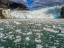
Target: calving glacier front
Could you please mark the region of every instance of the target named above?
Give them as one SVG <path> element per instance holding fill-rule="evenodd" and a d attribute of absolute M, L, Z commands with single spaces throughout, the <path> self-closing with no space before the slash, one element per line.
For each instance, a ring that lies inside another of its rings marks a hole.
<path fill-rule="evenodd" d="M 53 6 L 55 7 L 50 7 L 44 8 L 37 10 L 30 11 L 20 10 L 13 10 L 7 9 L 2 11 L 2 14 L 5 16 L 9 16 L 7 17 L 11 16 L 13 18 L 59 18 L 60 16 L 60 14 L 61 10 L 59 10 L 63 7 L 61 6 Z"/>

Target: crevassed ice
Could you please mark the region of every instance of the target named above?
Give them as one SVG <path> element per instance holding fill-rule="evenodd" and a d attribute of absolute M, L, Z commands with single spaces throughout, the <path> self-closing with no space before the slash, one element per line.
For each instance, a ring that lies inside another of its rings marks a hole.
<path fill-rule="evenodd" d="M 60 12 L 61 6 L 55 6 L 53 7 L 44 8 L 37 10 L 32 11 L 28 11 L 16 10 L 9 10 L 11 9 L 3 10 L 2 12 L 5 17 L 5 14 L 9 16 L 12 16 L 14 18 L 56 18 L 60 17 Z"/>

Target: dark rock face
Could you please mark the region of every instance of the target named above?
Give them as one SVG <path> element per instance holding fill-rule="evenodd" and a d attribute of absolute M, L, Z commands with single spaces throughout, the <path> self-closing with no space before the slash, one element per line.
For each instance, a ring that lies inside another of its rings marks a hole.
<path fill-rule="evenodd" d="M 25 10 L 29 10 L 28 7 L 27 7 L 24 5 L 19 3 L 13 2 L 9 0 L 0 0 L 0 8 L 4 8 L 8 9 L 6 8 L 13 9 L 18 9 Z"/>
<path fill-rule="evenodd" d="M 11 9 L 15 9 L 18 8 L 16 9 L 28 10 L 28 9 L 25 5 L 18 3 L 12 2 L 14 3 L 8 4 L 8 7 Z"/>
<path fill-rule="evenodd" d="M 60 14 L 61 18 L 64 18 L 64 7 L 61 8 L 61 13 Z"/>
<path fill-rule="evenodd" d="M 2 15 L 2 9 L 0 9 L 0 19 L 4 19 L 6 17 Z"/>

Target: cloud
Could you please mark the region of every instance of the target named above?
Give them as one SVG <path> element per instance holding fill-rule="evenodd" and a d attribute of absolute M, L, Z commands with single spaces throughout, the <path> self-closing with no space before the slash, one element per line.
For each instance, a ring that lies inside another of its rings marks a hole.
<path fill-rule="evenodd" d="M 34 0 L 34 1 L 31 6 L 34 7 L 40 8 L 41 7 L 46 7 L 51 6 L 60 5 L 64 4 L 64 0 Z M 28 5 L 26 4 L 27 0 L 10 0 L 18 3 L 21 3 L 25 5 Z"/>

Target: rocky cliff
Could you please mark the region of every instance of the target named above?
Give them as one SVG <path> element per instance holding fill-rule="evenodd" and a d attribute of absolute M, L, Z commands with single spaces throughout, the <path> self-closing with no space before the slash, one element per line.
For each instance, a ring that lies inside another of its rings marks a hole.
<path fill-rule="evenodd" d="M 13 2 L 9 0 L 0 0 L 0 8 L 9 9 L 18 9 L 25 10 L 29 10 L 27 9 L 29 8 L 24 5 L 19 3 Z"/>

